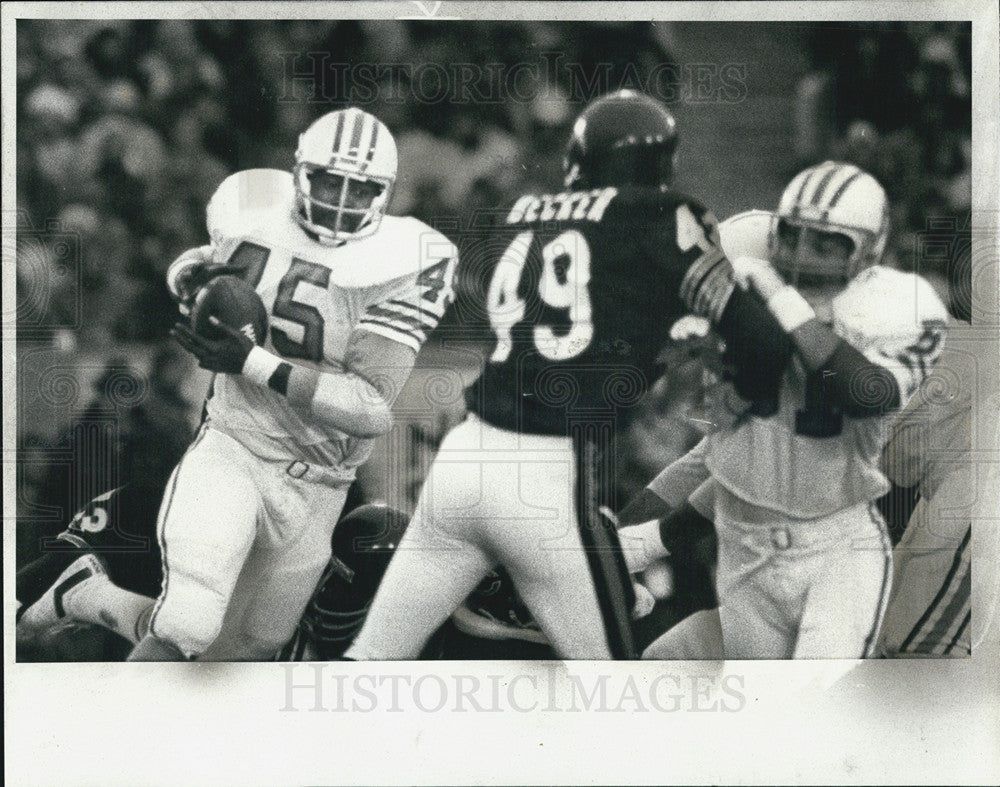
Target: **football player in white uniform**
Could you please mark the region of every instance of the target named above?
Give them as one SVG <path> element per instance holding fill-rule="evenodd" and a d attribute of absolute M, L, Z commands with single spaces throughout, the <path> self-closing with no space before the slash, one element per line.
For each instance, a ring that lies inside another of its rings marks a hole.
<path fill-rule="evenodd" d="M 60 655 L 72 657 L 73 647 L 62 648 L 85 631 L 111 655 L 120 651 L 120 642 L 93 631 L 96 627 L 107 629 L 134 646 L 148 631 L 149 619 L 162 585 L 162 555 L 156 540 L 157 516 L 162 493 L 141 482 L 127 484 L 99 495 L 79 511 L 63 532 L 42 544 L 42 555 L 18 570 L 16 580 L 18 659 L 47 660 Z M 408 519 L 404 513 L 380 503 L 362 504 L 342 516 L 333 530 L 330 560 L 293 636 L 277 656 L 278 660 L 329 660 L 340 656 L 360 628 L 385 569 Z"/>
<path fill-rule="evenodd" d="M 129 657 L 137 661 L 198 657 L 222 660 L 268 659 L 290 638 L 330 556 L 330 536 L 356 469 L 368 457 L 372 439 L 391 428 L 390 405 L 411 371 L 416 354 L 451 300 L 456 248 L 443 236 L 414 218 L 384 216 L 396 176 L 397 150 L 389 130 L 373 115 L 351 108 L 323 115 L 300 136 L 294 171 L 248 170 L 230 176 L 219 187 L 206 210 L 211 245 L 182 255 L 168 271 L 168 286 L 185 308 L 191 305 L 200 284 L 217 274 L 236 273 L 255 287 L 269 314 L 270 327 L 263 347 L 224 325 L 222 339 L 201 337 L 184 323 L 174 327 L 177 340 L 216 375 L 206 409 L 206 422 L 172 476 L 160 511 L 159 531 L 164 563 L 164 584 L 145 636 Z"/>
<path fill-rule="evenodd" d="M 684 473 L 670 467 L 649 488 L 674 507 L 707 478 L 712 477 L 713 515 L 719 542 L 717 585 L 726 658 L 861 658 L 872 654 L 890 590 L 890 545 L 883 520 L 872 503 L 890 487 L 878 464 L 893 419 L 924 380 L 943 347 L 947 313 L 929 282 L 879 265 L 888 236 L 888 207 L 883 189 L 870 175 L 851 165 L 827 162 L 801 172 L 787 187 L 767 231 L 770 264 L 724 244 L 739 279 L 761 295 L 793 341 L 797 352 L 785 374 L 777 401 L 745 402 L 725 387 L 716 392 L 715 429 L 681 462 Z M 637 570 L 662 551 L 668 538 L 654 521 L 621 531 L 631 570 Z M 670 652 L 655 643 L 647 653 Z M 713 616 L 701 615 L 709 628 Z"/>
<path fill-rule="evenodd" d="M 971 280 L 960 284 L 952 280 L 948 344 L 932 372 L 894 425 L 892 436 L 882 454 L 882 467 L 896 490 L 918 498 L 908 517 L 889 522 L 903 534 L 893 552 L 893 587 L 880 638 L 879 653 L 887 657 L 967 657 L 971 655 L 971 521 L 977 501 L 973 489 L 974 479 L 971 459 L 973 401 L 977 391 L 977 341 L 970 341 Z"/>

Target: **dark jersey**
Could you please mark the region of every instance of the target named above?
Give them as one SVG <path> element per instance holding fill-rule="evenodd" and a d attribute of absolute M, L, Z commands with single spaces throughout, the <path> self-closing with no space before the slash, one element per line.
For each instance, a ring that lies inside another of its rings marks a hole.
<path fill-rule="evenodd" d="M 161 555 L 156 536 L 156 522 L 162 491 L 152 490 L 145 485 L 129 484 L 98 495 L 76 514 L 65 530 L 55 538 L 45 540 L 41 546 L 42 557 L 17 572 L 17 598 L 25 608 L 37 601 L 65 568 L 78 558 L 83 551 L 92 552 L 104 560 L 110 579 L 122 588 L 154 598 L 159 595 L 162 576 Z"/>
<path fill-rule="evenodd" d="M 151 490 L 147 485 L 129 484 L 98 495 L 77 513 L 64 531 L 41 545 L 42 555 L 17 572 L 16 595 L 23 611 L 36 602 L 52 585 L 63 571 L 84 552 L 91 552 L 101 557 L 107 567 L 109 578 L 120 587 L 155 599 L 160 594 L 162 579 L 161 553 L 156 530 L 162 491 Z M 295 660 L 302 657 L 306 643 L 322 658 L 336 658 L 346 649 L 363 623 L 375 588 L 365 583 L 344 581 L 344 565 L 334 558 L 324 574 L 302 620 L 296 636 L 282 652 L 282 658 Z"/>
<path fill-rule="evenodd" d="M 677 292 L 684 274 L 695 260 L 719 247 L 715 219 L 702 206 L 681 194 L 631 187 L 521 197 L 490 229 L 487 237 L 468 243 L 459 277 L 458 319 L 490 334 L 490 351 L 483 376 L 467 391 L 467 407 L 485 420 L 501 428 L 538 434 L 564 434 L 575 417 L 614 417 L 636 406 L 658 375 L 657 356 L 668 338 L 671 325 L 687 311 Z"/>

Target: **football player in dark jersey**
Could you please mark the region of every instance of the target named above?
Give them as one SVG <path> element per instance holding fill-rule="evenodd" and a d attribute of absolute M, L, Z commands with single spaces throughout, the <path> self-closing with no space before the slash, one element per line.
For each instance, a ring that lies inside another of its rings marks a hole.
<path fill-rule="evenodd" d="M 332 660 L 341 657 L 361 628 L 374 595 L 407 523 L 407 518 L 401 511 L 379 503 L 369 503 L 357 507 L 340 519 L 333 532 L 331 561 L 305 611 L 294 636 L 278 655 L 280 661 Z"/>
<path fill-rule="evenodd" d="M 144 636 L 162 582 L 161 553 L 155 530 L 160 499 L 144 486 L 130 484 L 99 495 L 76 515 L 64 532 L 43 545 L 43 555 L 17 572 L 16 582 L 19 658 L 32 653 L 32 644 L 64 626 L 88 625 L 105 627 L 134 644 Z M 360 505 L 341 518 L 333 532 L 331 561 L 292 638 L 277 656 L 282 660 L 325 660 L 339 657 L 359 630 L 378 584 L 406 524 L 405 515 L 379 503 Z"/>
<path fill-rule="evenodd" d="M 365 626 L 346 656 L 360 660 L 416 658 L 427 639 L 497 564 L 503 565 L 544 635 L 561 658 L 635 658 L 630 621 L 635 599 L 609 512 L 614 510 L 614 439 L 660 372 L 656 360 L 674 322 L 688 310 L 710 319 L 724 339 L 737 370 L 736 383 L 747 399 L 768 403 L 791 351 L 787 337 L 759 299 L 734 285 L 731 265 L 719 247 L 715 218 L 697 202 L 672 190 L 677 138 L 674 117 L 657 101 L 632 91 L 620 91 L 593 102 L 575 122 L 565 162 L 565 189 L 555 194 L 523 194 L 480 239 L 464 248 L 455 309 L 455 337 L 479 336 L 485 363 L 484 373 L 468 390 L 468 418 L 447 435 L 427 477 L 415 514 L 377 594 Z"/>
<path fill-rule="evenodd" d="M 156 537 L 156 522 L 161 494 L 152 493 L 146 485 L 130 484 L 110 490 L 96 497 L 76 514 L 63 532 L 41 544 L 42 555 L 19 570 L 16 575 L 17 637 L 20 650 L 33 644 L 55 627 L 85 624 L 104 626 L 135 644 L 144 632 L 155 597 L 159 594 L 162 578 L 161 553 Z"/>

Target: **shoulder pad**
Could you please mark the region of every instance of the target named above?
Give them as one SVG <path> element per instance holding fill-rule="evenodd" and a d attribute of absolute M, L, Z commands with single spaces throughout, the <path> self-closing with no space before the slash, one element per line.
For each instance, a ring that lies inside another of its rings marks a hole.
<path fill-rule="evenodd" d="M 877 343 L 905 340 L 920 335 L 928 323 L 946 324 L 948 317 L 948 311 L 931 284 L 919 275 L 900 271 L 881 266 L 866 268 L 853 279 L 844 291 L 833 300 L 832 306 L 835 332 L 862 352 Z"/>
<path fill-rule="evenodd" d="M 458 258 L 457 247 L 443 234 L 415 218 L 386 216 L 382 220 L 377 232 L 357 241 L 349 241 L 347 248 L 356 243 L 357 252 L 371 263 L 367 265 L 352 266 L 352 270 L 361 278 L 353 282 L 343 281 L 345 285 L 376 285 L 406 276 L 416 276 L 446 260 Z"/>
<path fill-rule="evenodd" d="M 237 234 L 249 225 L 258 228 L 272 216 L 281 215 L 283 220 L 289 218 L 294 207 L 294 187 L 291 173 L 273 169 L 253 169 L 238 172 L 228 177 L 222 182 L 209 202 L 206 212 L 208 232 L 213 241 Z"/>
<path fill-rule="evenodd" d="M 612 201 L 605 215 L 605 223 L 628 227 L 641 226 L 639 233 L 640 242 L 659 258 L 654 249 L 660 249 L 665 241 L 673 246 L 675 239 L 684 251 L 704 235 L 714 245 L 719 245 L 718 220 L 700 201 L 680 192 L 635 186 L 622 189 L 620 195 Z M 633 230 L 622 230 L 629 234 Z"/>
<path fill-rule="evenodd" d="M 749 210 L 730 217 L 718 224 L 722 249 L 731 261 L 741 257 L 750 257 L 763 260 L 769 260 L 769 237 L 774 216 L 773 212 L 758 210 Z"/>

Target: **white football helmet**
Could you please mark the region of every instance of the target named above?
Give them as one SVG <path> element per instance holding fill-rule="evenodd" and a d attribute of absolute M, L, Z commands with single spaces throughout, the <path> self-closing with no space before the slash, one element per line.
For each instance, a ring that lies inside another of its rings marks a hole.
<path fill-rule="evenodd" d="M 807 169 L 795 176 L 783 192 L 769 235 L 769 258 L 794 285 L 801 274 L 819 278 L 842 279 L 845 284 L 862 270 L 879 262 L 885 250 L 889 232 L 889 204 L 884 190 L 873 176 L 851 164 L 828 161 Z M 807 228 L 826 233 L 836 233 L 847 237 L 853 243 L 845 268 L 832 270 L 828 265 L 820 268 L 798 261 L 789 270 L 778 254 L 779 231 L 785 232 L 796 227 L 800 235 Z"/>
<path fill-rule="evenodd" d="M 376 231 L 389 203 L 397 172 L 397 149 L 392 135 L 384 124 L 372 115 L 355 107 L 329 113 L 319 118 L 300 136 L 293 175 L 296 198 L 296 218 L 300 225 L 322 242 L 337 243 L 370 235 Z M 326 200 L 315 197 L 311 178 L 320 172 L 340 176 L 338 200 Z"/>

